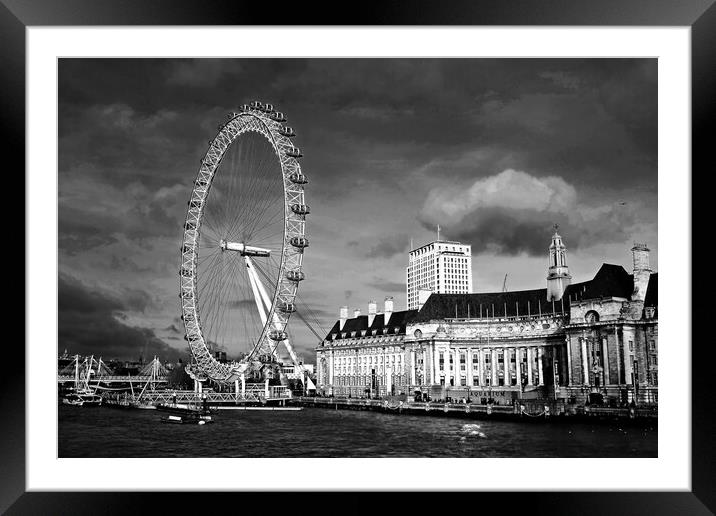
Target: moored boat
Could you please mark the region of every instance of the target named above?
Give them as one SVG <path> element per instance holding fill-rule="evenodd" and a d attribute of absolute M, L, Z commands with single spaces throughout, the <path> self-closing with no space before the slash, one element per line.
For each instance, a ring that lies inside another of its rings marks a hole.
<path fill-rule="evenodd" d="M 209 415 L 211 412 L 206 404 L 198 404 L 160 403 L 156 405 L 156 409 L 162 411 L 177 415 Z"/>
<path fill-rule="evenodd" d="M 78 395 L 74 394 L 68 394 L 68 395 L 62 398 L 62 403 L 66 405 L 81 406 L 82 406 L 84 402 L 83 401 Z"/>

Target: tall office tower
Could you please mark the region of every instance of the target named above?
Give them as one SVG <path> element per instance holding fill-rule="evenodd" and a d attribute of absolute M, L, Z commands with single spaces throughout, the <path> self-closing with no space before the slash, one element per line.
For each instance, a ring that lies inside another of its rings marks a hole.
<path fill-rule="evenodd" d="M 407 309 L 420 309 L 431 293 L 473 293 L 471 261 L 471 246 L 453 241 L 441 240 L 437 240 L 409 251 L 409 262 L 406 270 L 407 282 Z"/>

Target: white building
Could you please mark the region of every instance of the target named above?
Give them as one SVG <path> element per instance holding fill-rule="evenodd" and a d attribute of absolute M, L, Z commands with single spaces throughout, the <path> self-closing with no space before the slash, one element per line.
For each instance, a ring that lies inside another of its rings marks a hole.
<path fill-rule="evenodd" d="M 471 246 L 453 241 L 438 240 L 409 251 L 409 262 L 406 270 L 407 298 L 407 309 L 420 309 L 431 293 L 446 293 L 455 294 L 472 293 L 473 289 L 471 262 Z"/>
<path fill-rule="evenodd" d="M 367 317 L 358 311 L 349 319 L 347 306 L 341 307 L 339 317 L 317 349 L 317 391 L 334 396 L 356 396 L 427 392 L 433 399 L 468 398 L 485 403 L 491 399 L 501 404 L 509 404 L 520 398 L 542 398 L 625 404 L 633 400 L 652 404 L 658 402 L 658 274 L 653 272 L 649 263 L 649 250 L 645 244 L 635 244 L 632 249 L 633 269 L 631 274 L 620 265 L 603 264 L 591 280 L 572 283 L 566 259 L 566 249 L 560 235 L 555 231 L 549 251 L 549 265 L 546 289 L 482 293 L 446 293 L 441 280 L 441 290 L 429 296 L 419 309 L 394 312 L 392 298 L 386 298 L 384 311 L 379 313 L 375 302 L 369 302 Z M 429 246 L 458 246 L 457 242 L 435 242 L 411 252 L 416 259 L 412 270 L 421 281 L 424 271 L 419 258 L 433 252 L 432 262 L 453 255 L 435 255 L 446 250 Z M 452 271 L 442 266 L 440 279 Z M 438 288 L 436 271 L 434 289 Z"/>

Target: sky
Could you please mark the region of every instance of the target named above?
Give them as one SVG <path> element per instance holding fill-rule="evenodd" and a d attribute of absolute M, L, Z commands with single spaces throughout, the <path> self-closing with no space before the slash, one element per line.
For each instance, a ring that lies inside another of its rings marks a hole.
<path fill-rule="evenodd" d="M 472 245 L 473 286 L 476 292 L 501 291 L 505 277 L 510 291 L 546 286 L 547 250 L 556 223 L 568 249 L 567 259 L 574 282 L 591 279 L 602 263 L 616 263 L 630 271 L 632 243 L 641 241 L 650 247 L 652 270 L 658 270 L 657 225 L 657 61 L 653 59 L 59 59 L 58 282 L 58 350 L 123 359 L 158 356 L 168 361 L 187 357 L 178 296 L 179 249 L 188 201 L 201 159 L 227 113 L 252 100 L 269 102 L 286 115 L 303 155 L 300 166 L 309 179 L 305 199 L 311 210 L 305 230 L 311 244 L 304 254 L 305 279 L 298 290 L 305 306 L 298 309 L 319 319 L 319 333 L 332 327 L 343 304 L 366 313 L 369 299 L 382 306 L 385 296 L 393 296 L 397 310 L 406 309 L 405 270 L 411 240 L 416 247 L 434 240 L 438 223 L 441 237 Z M 312 364 L 318 339 L 295 317 L 289 325 L 298 353 Z"/>

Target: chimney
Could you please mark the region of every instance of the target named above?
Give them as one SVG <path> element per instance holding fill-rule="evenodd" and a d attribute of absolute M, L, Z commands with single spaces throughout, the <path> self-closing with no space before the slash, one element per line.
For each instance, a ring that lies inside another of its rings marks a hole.
<path fill-rule="evenodd" d="M 354 312 L 354 318 L 360 317 L 361 313 L 360 309 L 355 309 Z"/>
<path fill-rule="evenodd" d="M 631 297 L 632 301 L 644 301 L 651 273 L 649 262 L 649 250 L 646 244 L 636 243 L 631 250 L 633 255 L 633 273 L 634 289 Z"/>
<path fill-rule="evenodd" d="M 394 309 L 393 297 L 389 296 L 385 298 L 384 305 L 384 324 L 387 326 Z"/>
<path fill-rule="evenodd" d="M 341 306 L 340 309 L 339 320 L 340 322 L 339 329 L 342 330 L 348 318 L 348 307 L 346 306 Z"/>
<path fill-rule="evenodd" d="M 374 319 L 377 312 L 377 304 L 375 301 L 371 300 L 368 304 L 368 326 L 370 327 L 372 324 Z"/>

